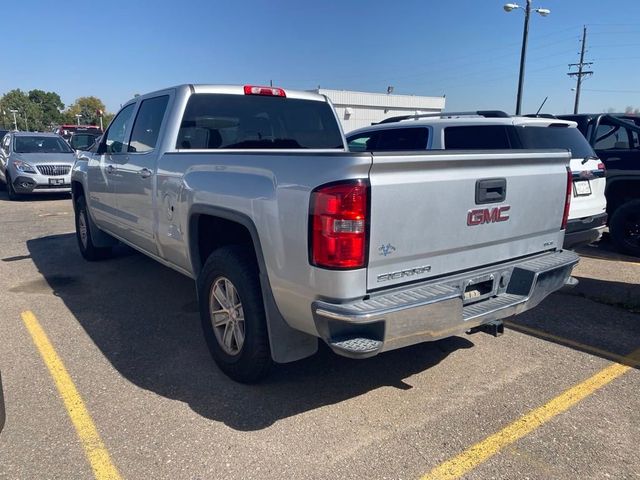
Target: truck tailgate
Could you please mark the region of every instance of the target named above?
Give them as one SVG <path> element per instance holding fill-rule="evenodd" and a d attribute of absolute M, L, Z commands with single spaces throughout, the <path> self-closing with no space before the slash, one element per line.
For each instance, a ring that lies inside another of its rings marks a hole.
<path fill-rule="evenodd" d="M 371 196 L 370 235 L 367 289 L 372 290 L 475 268 L 561 247 L 564 232 L 560 230 L 564 209 L 570 153 L 561 151 L 476 152 L 374 153 L 370 174 Z"/>

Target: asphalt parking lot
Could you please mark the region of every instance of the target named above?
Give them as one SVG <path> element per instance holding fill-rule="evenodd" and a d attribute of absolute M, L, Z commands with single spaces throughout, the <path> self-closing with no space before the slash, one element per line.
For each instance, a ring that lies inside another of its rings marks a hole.
<path fill-rule="evenodd" d="M 0 479 L 128 478 L 207 479 L 305 479 L 528 478 L 533 479 L 640 478 L 640 362 L 640 260 L 614 253 L 606 244 L 581 249 L 582 260 L 574 272 L 581 285 L 553 295 L 537 308 L 509 321 L 502 338 L 477 333 L 391 352 L 363 361 L 347 360 L 322 349 L 313 358 L 278 367 L 264 383 L 254 386 L 239 385 L 227 379 L 213 364 L 201 336 L 193 281 L 129 249 L 119 247 L 114 259 L 92 264 L 83 261 L 75 244 L 72 207 L 68 196 L 9 202 L 4 191 L 0 191 L 0 363 L 8 420 L 0 436 Z"/>

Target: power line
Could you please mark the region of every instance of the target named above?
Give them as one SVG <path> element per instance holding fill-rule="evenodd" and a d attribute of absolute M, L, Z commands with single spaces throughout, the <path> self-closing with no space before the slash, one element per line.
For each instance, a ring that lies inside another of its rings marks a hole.
<path fill-rule="evenodd" d="M 599 89 L 584 89 L 584 91 L 596 92 L 611 93 L 640 93 L 640 90 L 619 90 Z"/>

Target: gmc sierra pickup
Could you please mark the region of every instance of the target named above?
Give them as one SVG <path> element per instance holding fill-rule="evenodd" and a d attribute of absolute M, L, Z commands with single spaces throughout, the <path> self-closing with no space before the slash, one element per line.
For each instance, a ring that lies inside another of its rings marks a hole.
<path fill-rule="evenodd" d="M 93 150 L 81 153 L 72 171 L 72 189 L 79 249 L 86 260 L 104 259 L 119 240 L 195 280 L 203 329 L 212 357 L 224 372 L 237 381 L 252 382 L 264 377 L 272 363 L 294 361 L 316 353 L 319 337 L 339 354 L 359 359 L 411 344 L 453 336 L 489 323 L 498 328 L 500 319 L 528 310 L 568 282 L 578 256 L 561 248 L 570 204 L 572 181 L 567 150 L 350 153 L 331 103 L 319 94 L 268 87 L 183 85 L 137 97 L 124 105 Z"/>

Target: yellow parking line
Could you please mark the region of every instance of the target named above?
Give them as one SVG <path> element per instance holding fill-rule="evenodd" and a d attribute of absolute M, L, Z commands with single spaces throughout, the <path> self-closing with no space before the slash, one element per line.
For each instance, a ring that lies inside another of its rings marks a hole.
<path fill-rule="evenodd" d="M 34 314 L 30 311 L 25 311 L 20 315 L 54 381 L 83 447 L 96 479 L 101 480 L 116 480 L 121 478 L 109 455 L 108 451 L 103 443 L 87 409 L 69 374 Z"/>
<path fill-rule="evenodd" d="M 617 363 L 609 366 L 582 382 L 567 390 L 544 405 L 531 411 L 496 433 L 477 443 L 458 455 L 434 468 L 431 472 L 422 477 L 422 480 L 429 480 L 458 479 L 496 454 L 503 448 L 517 441 L 558 415 L 564 412 L 585 398 L 630 370 L 632 365 L 638 365 L 640 361 L 640 348 L 625 357 L 625 364 Z"/>

